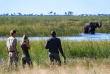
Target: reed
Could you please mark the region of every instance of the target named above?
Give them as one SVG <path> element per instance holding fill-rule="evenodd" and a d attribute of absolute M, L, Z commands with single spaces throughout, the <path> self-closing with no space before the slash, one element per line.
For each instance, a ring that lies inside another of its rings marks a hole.
<path fill-rule="evenodd" d="M 65 54 L 68 59 L 81 58 L 95 58 L 93 59 L 102 58 L 109 58 L 110 56 L 110 44 L 109 46 L 110 42 L 108 41 L 102 41 L 98 42 L 92 41 L 84 41 L 76 42 L 62 41 L 62 47 Z M 44 65 L 46 60 L 47 62 L 49 58 L 48 57 L 48 50 L 44 48 L 45 46 L 46 41 L 30 41 L 31 48 L 29 52 L 30 52 L 30 55 L 32 59 L 33 60 L 39 64 L 40 64 L 44 63 Z M 6 43 L 7 42 L 3 41 L 1 42 L 0 43 L 0 52 L 1 50 L 0 54 L 0 58 L 2 58 L 7 57 L 6 44 Z M 19 41 L 17 46 L 19 53 L 20 51 L 19 56 L 20 57 L 21 57 L 22 51 L 20 47 L 19 43 Z"/>
<path fill-rule="evenodd" d="M 19 55 L 19 67 L 17 71 L 9 70 L 8 71 L 7 60 L 8 60 L 7 56 L 6 45 L 6 41 L 1 41 L 0 44 L 0 73 L 8 73 L 12 74 L 23 73 L 27 74 L 32 72 L 33 74 L 37 72 L 37 73 L 42 74 L 44 72 L 45 74 L 50 73 L 50 72 L 54 74 L 59 73 L 57 74 L 67 73 L 72 74 L 73 72 L 76 73 L 81 74 L 82 72 L 85 73 L 90 73 L 94 74 L 95 73 L 106 73 L 110 72 L 109 68 L 108 68 L 110 64 L 110 58 L 109 60 L 110 54 L 110 42 L 108 41 L 102 41 L 98 42 L 92 41 L 86 41 L 74 42 L 66 41 L 62 41 L 62 44 L 63 50 L 65 54 L 67 59 L 66 64 L 63 63 L 63 59 L 61 55 L 62 54 L 60 54 L 62 62 L 62 67 L 52 66 L 50 68 L 50 64 L 48 54 L 48 50 L 44 48 L 46 41 L 30 41 L 30 43 L 31 49 L 29 51 L 31 58 L 34 64 L 34 68 L 33 69 L 29 69 L 28 66 L 26 69 L 22 69 L 21 62 L 21 57 L 22 51 L 19 44 L 21 42 L 19 41 L 18 40 L 17 47 L 18 51 L 20 52 Z"/>
<path fill-rule="evenodd" d="M 101 33 L 110 33 L 110 29 L 109 31 L 110 25 L 109 27 L 110 23 L 110 16 L 12 16 L 14 17 L 10 16 L 6 17 L 0 16 L 0 36 L 9 36 L 9 33 L 11 29 L 15 29 L 17 30 L 17 34 L 19 34 L 16 36 L 22 36 L 23 34 L 27 34 L 29 36 L 49 36 L 50 32 L 53 30 L 57 31 L 59 37 L 60 36 L 73 36 L 74 33 L 75 35 L 83 32 L 82 28 L 86 22 L 87 23 L 93 21 L 99 21 L 97 22 L 103 21 L 103 24 L 101 28 L 100 29 L 96 29 L 96 32 Z"/>

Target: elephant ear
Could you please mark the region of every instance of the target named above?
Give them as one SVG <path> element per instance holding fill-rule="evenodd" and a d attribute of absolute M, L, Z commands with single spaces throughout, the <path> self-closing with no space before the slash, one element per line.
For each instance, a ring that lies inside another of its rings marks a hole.
<path fill-rule="evenodd" d="M 93 22 L 91 22 L 89 26 L 91 29 L 95 28 L 95 23 Z"/>

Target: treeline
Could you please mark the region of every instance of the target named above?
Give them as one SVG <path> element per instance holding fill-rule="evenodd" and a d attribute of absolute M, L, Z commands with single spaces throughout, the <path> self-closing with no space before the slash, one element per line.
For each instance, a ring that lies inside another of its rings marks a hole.
<path fill-rule="evenodd" d="M 110 16 L 110 14 L 80 14 L 78 15 L 73 13 L 75 12 L 70 11 L 66 12 L 63 14 L 58 14 L 55 12 L 51 12 L 53 11 L 49 12 L 48 14 L 42 14 L 44 13 L 39 14 L 35 14 L 33 13 L 29 14 L 17 13 L 13 13 L 9 14 L 9 13 L 0 14 L 0 16 Z"/>

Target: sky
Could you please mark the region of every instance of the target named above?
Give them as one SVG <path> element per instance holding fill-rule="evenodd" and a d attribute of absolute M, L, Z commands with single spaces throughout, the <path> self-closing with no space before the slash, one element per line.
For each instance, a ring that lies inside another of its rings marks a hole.
<path fill-rule="evenodd" d="M 7 13 L 11 14 L 12 13 L 18 13 L 29 14 L 33 13 L 35 14 L 39 14 L 44 13 L 42 14 L 47 14 L 51 11 L 56 12 L 58 14 L 64 14 L 66 12 L 71 11 L 75 13 L 73 14 L 99 14 L 97 13 L 104 14 L 110 14 L 110 0 L 0 0 L 0 14 Z"/>

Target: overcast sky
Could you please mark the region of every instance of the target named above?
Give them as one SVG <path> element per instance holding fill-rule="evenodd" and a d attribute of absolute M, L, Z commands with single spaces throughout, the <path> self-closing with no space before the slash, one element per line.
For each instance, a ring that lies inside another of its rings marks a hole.
<path fill-rule="evenodd" d="M 51 11 L 56 12 L 58 14 L 64 14 L 64 12 L 66 12 L 71 11 L 75 13 L 73 14 L 86 14 L 84 13 L 91 14 L 96 14 L 100 13 L 105 14 L 110 14 L 110 0 L 0 0 L 0 14 L 7 13 L 18 13 L 20 12 L 24 14 L 25 13 L 30 13 L 39 14 L 44 13 L 42 14 L 47 14 Z"/>

